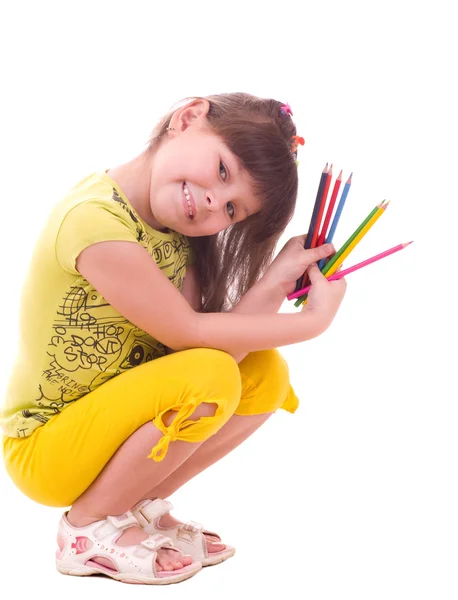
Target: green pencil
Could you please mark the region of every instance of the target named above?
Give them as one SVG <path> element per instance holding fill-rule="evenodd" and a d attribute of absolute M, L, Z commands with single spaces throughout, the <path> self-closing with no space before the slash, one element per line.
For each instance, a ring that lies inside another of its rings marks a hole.
<path fill-rule="evenodd" d="M 345 251 L 348 247 L 359 234 L 366 225 L 383 205 L 385 201 L 384 199 L 383 201 L 375 207 L 361 224 L 344 244 L 339 250 L 332 258 L 323 268 L 321 271 L 323 275 L 326 275 L 330 269 Z M 297 299 L 294 305 L 296 307 L 300 306 L 307 296 L 307 294 L 305 294 Z"/>

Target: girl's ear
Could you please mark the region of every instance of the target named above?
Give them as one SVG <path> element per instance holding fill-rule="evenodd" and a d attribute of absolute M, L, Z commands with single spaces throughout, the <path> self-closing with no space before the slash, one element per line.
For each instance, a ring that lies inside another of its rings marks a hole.
<path fill-rule="evenodd" d="M 193 100 L 176 111 L 171 118 L 169 126 L 177 131 L 183 131 L 190 126 L 196 125 L 200 126 L 204 123 L 210 107 L 210 103 L 205 98 L 199 98 Z"/>

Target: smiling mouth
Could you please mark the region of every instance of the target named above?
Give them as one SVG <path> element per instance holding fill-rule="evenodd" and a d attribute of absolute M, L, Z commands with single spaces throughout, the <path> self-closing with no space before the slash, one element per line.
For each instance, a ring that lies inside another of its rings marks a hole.
<path fill-rule="evenodd" d="M 192 220 L 194 219 L 196 212 L 195 206 L 188 188 L 186 182 L 183 182 L 183 187 L 182 185 L 184 199 L 183 203 L 184 203 L 185 208 L 187 211 L 187 216 Z"/>

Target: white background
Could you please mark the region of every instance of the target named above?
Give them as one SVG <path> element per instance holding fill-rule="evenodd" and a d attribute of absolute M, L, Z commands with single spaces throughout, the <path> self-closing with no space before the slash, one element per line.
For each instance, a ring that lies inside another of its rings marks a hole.
<path fill-rule="evenodd" d="M 187 96 L 240 90 L 289 102 L 306 145 L 299 149 L 300 194 L 295 216 L 280 243 L 307 230 L 321 170 L 327 161 L 346 179 L 353 170 L 353 182 L 334 242 L 341 245 L 379 201 L 391 199 L 388 210 L 345 263 L 346 267 L 404 241 L 415 240 L 407 249 L 349 276 L 347 296 L 332 326 L 319 339 L 280 349 L 289 362 L 292 382 L 302 403 L 295 416 L 279 413 L 241 447 L 174 495 L 175 516 L 203 522 L 237 547 L 236 557 L 181 584 L 154 590 L 95 578 L 64 577 L 54 570 L 56 524 L 62 511 L 40 506 L 18 493 L 0 466 L 2 530 L 0 586 L 26 598 L 41 587 L 48 599 L 110 593 L 112 597 L 182 597 L 285 596 L 311 599 L 457 599 L 458 497 L 456 480 L 458 396 L 454 376 L 457 330 L 453 284 L 457 203 L 456 36 L 451 1 L 323 2 L 93 2 L 4 2 L 0 14 L 1 92 L 1 308 L 2 314 L 1 383 L 2 393 L 16 352 L 18 305 L 23 278 L 35 241 L 49 210 L 80 178 L 95 170 L 116 166 L 141 152 L 155 122 L 175 101 Z M 283 311 L 297 311 L 286 302 Z"/>

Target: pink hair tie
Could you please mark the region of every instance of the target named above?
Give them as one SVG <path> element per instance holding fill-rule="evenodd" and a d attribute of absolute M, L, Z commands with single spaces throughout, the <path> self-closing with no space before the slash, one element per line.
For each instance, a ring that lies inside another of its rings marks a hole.
<path fill-rule="evenodd" d="M 293 117 L 293 113 L 291 108 L 289 104 L 285 104 L 280 107 L 280 114 L 283 116 L 287 116 L 285 115 L 289 114 Z"/>

